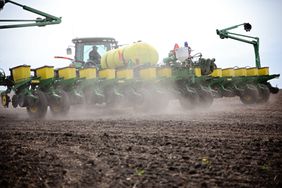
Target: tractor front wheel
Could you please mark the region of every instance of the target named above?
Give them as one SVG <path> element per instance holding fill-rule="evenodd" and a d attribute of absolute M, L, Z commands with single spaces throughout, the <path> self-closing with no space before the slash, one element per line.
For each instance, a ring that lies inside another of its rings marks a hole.
<path fill-rule="evenodd" d="M 27 107 L 26 106 L 29 117 L 33 118 L 38 119 L 44 118 L 47 112 L 48 103 L 46 97 L 44 93 L 40 91 L 36 91 L 32 94 L 37 97 L 37 100 L 32 104 Z"/>

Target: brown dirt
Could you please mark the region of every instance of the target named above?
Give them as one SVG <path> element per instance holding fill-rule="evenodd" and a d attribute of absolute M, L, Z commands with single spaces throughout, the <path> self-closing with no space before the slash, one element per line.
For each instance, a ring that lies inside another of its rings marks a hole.
<path fill-rule="evenodd" d="M 282 95 L 280 91 L 280 95 L 273 96 L 268 104 L 255 106 L 245 106 L 241 104 L 238 98 L 217 99 L 209 110 L 199 110 L 191 112 L 182 112 L 177 102 L 172 102 L 169 109 L 161 113 L 141 114 L 136 114 L 129 109 L 119 110 L 92 109 L 88 107 L 73 107 L 70 114 L 66 117 L 52 118 L 49 113 L 45 120 L 29 120 L 24 109 L 0 109 L 0 187 L 282 187 Z"/>

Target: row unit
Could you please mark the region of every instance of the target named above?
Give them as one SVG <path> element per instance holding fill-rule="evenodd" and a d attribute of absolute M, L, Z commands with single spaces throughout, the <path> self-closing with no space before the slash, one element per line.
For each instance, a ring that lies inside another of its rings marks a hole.
<path fill-rule="evenodd" d="M 265 67 L 259 68 L 255 67 L 247 68 L 244 67 L 240 68 L 228 68 L 224 69 L 218 68 L 213 71 L 211 75 L 213 77 L 229 77 L 252 76 L 264 76 L 269 75 L 269 67 Z"/>
<path fill-rule="evenodd" d="M 31 69 L 29 65 L 19 65 L 21 66 L 14 67 L 10 69 L 13 80 L 17 83 L 31 78 L 31 71 L 34 71 L 34 77 L 40 77 L 41 80 L 45 80 L 53 78 L 56 76 L 65 80 L 73 79 L 78 77 L 85 79 L 94 79 L 97 77 L 107 79 L 116 79 L 114 78 L 123 79 L 134 79 L 134 69 L 122 69 L 118 70 L 114 69 L 105 69 L 98 71 L 94 67 L 79 69 L 78 71 L 73 67 L 67 67 L 56 69 L 52 66 L 45 66 L 35 69 Z M 166 67 L 160 68 L 148 67 L 150 68 L 143 68 L 138 71 L 140 78 L 146 80 L 154 79 L 158 77 L 171 77 L 172 73 L 170 68 Z"/>
<path fill-rule="evenodd" d="M 97 72 L 95 68 L 85 68 L 81 69 L 77 72 L 76 68 L 72 67 L 68 67 L 60 68 L 55 70 L 53 66 L 44 66 L 33 70 L 35 74 L 34 76 L 39 77 L 43 80 L 54 78 L 56 74 L 58 77 L 66 80 L 76 78 L 78 74 L 79 78 L 92 79 L 97 77 L 107 79 L 116 79 L 114 78 L 123 79 L 134 79 L 134 69 L 119 69 L 121 70 L 113 69 L 104 69 Z M 224 77 L 247 76 L 258 76 L 269 75 L 269 67 L 258 68 L 254 67 L 252 68 L 228 68 L 224 69 L 218 68 L 214 70 L 210 76 L 215 77 Z M 158 67 L 160 68 L 152 67 L 147 68 L 143 68 L 138 71 L 140 78 L 146 80 L 154 79 L 158 77 L 163 77 L 168 78 L 172 76 L 172 69 L 168 67 Z M 29 65 L 19 65 L 21 66 L 14 67 L 10 69 L 14 81 L 17 83 L 30 78 L 31 70 Z M 193 70 L 195 77 L 201 77 L 201 69 L 197 67 Z"/>

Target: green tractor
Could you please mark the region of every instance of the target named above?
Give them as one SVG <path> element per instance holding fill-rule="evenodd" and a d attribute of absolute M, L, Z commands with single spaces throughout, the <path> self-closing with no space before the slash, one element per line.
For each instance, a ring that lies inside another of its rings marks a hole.
<path fill-rule="evenodd" d="M 62 58 L 67 59 L 72 61 L 69 67 L 75 67 L 77 70 L 77 76 L 81 81 L 79 85 L 79 89 L 83 95 L 85 104 L 101 104 L 105 103 L 108 105 L 116 103 L 115 97 L 121 96 L 117 88 L 117 80 L 113 78 L 115 78 L 115 72 L 109 70 L 102 71 L 100 62 L 101 60 L 101 56 L 111 50 L 118 48 L 118 42 L 113 38 L 77 38 L 72 40 L 74 44 L 75 54 L 73 59 L 62 57 L 55 57 L 58 58 Z M 100 55 L 96 59 L 92 59 L 90 54 L 94 47 Z M 70 55 L 72 54 L 72 48 L 69 47 L 67 50 L 67 54 Z"/>
<path fill-rule="evenodd" d="M 149 60 L 147 64 L 144 62 L 137 66 L 135 61 L 140 54 L 143 60 L 145 56 L 150 57 L 150 52 L 154 52 L 156 50 L 148 49 L 143 45 L 148 45 L 139 41 L 130 45 L 119 46 L 117 42 L 114 38 L 80 38 L 72 40 L 75 46 L 75 53 L 71 66 L 78 68 L 79 77 L 86 79 L 81 82 L 81 89 L 83 92 L 88 105 L 89 103 L 100 104 L 104 104 L 110 108 L 118 105 L 129 106 L 133 106 L 137 109 L 145 108 L 145 105 L 151 96 L 162 92 L 159 86 L 160 85 L 156 79 L 156 68 L 151 66 Z M 95 48 L 100 56 L 97 61 L 91 59 L 91 51 Z M 71 48 L 67 48 L 67 54 L 71 54 Z"/>

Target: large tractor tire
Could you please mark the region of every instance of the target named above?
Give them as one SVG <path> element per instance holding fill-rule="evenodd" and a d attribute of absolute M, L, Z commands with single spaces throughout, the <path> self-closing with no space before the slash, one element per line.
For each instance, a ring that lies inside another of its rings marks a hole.
<path fill-rule="evenodd" d="M 39 119 L 44 118 L 47 112 L 48 104 L 46 97 L 44 93 L 40 91 L 35 91 L 33 94 L 38 98 L 33 104 L 26 107 L 29 117 L 36 119 Z"/>
<path fill-rule="evenodd" d="M 240 95 L 240 99 L 243 104 L 249 105 L 254 104 L 258 101 L 259 97 L 259 92 L 256 86 L 251 84 L 250 84 L 246 85 L 246 86 L 243 91 Z"/>
<path fill-rule="evenodd" d="M 60 89 L 59 94 L 61 98 L 59 100 L 55 101 L 51 101 L 50 104 L 49 103 L 51 113 L 55 116 L 65 115 L 69 112 L 70 108 L 70 101 L 69 96 L 65 91 L 61 90 Z"/>
<path fill-rule="evenodd" d="M 260 103 L 265 103 L 269 100 L 270 96 L 270 91 L 268 87 L 264 84 L 258 84 L 257 88 L 258 88 L 259 95 L 258 100 L 257 102 Z"/>

